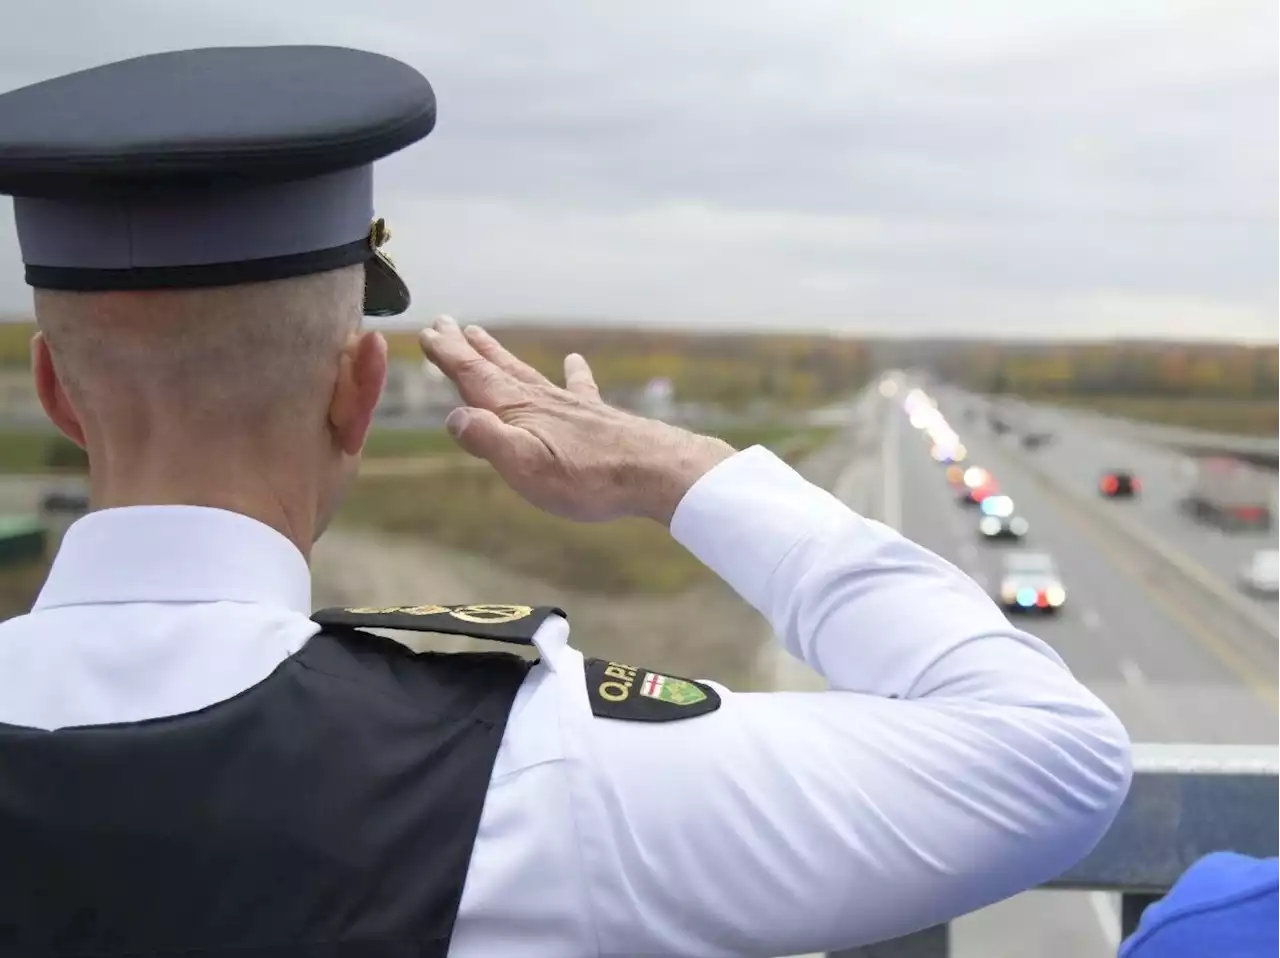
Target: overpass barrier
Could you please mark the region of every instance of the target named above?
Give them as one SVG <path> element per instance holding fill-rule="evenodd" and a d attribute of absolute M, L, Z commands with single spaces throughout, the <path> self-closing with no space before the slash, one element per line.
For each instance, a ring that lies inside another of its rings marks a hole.
<path fill-rule="evenodd" d="M 1277 779 L 1280 751 L 1276 746 L 1134 744 L 1134 779 L 1125 803 L 1109 831 L 1090 854 L 1076 866 L 1043 887 L 1068 891 L 1101 891 L 1121 894 L 1121 936 L 1130 936 L 1146 906 L 1159 899 L 1194 861 L 1214 851 L 1233 851 L 1257 857 L 1273 857 L 1280 852 L 1277 811 L 1280 794 Z M 890 941 L 828 953 L 826 958 L 948 958 L 951 950 L 950 926 L 941 925 Z"/>

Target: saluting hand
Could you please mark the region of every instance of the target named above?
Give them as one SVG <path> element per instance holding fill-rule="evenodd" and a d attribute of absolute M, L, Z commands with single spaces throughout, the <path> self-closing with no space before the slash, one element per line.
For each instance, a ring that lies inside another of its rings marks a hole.
<path fill-rule="evenodd" d="M 530 503 L 552 514 L 579 521 L 597 521 L 642 516 L 667 524 L 680 500 L 697 479 L 735 452 L 729 444 L 604 404 L 585 358 L 571 353 L 564 361 L 566 387 L 558 386 L 511 353 L 480 327 L 468 326 L 464 333 L 450 317 L 441 317 L 420 335 L 423 352 L 457 387 L 465 406 L 451 412 L 445 424 L 462 449 L 489 462 L 508 485 Z"/>

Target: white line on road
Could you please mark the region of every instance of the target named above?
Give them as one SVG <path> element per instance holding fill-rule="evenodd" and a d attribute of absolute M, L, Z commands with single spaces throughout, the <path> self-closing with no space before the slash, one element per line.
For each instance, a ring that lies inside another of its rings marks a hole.
<path fill-rule="evenodd" d="M 840 501 L 848 505 L 853 495 L 858 478 L 858 473 L 863 464 L 860 460 L 855 458 L 844 467 L 837 477 L 832 487 L 832 494 Z"/>
<path fill-rule="evenodd" d="M 1137 663 L 1132 660 L 1127 658 L 1122 658 L 1119 663 L 1119 670 L 1122 676 L 1128 685 L 1136 688 L 1145 687 L 1147 683 L 1145 675 Z"/>
<path fill-rule="evenodd" d="M 1087 896 L 1090 904 L 1109 949 L 1113 951 L 1119 947 L 1121 936 L 1121 927 L 1117 896 L 1113 893 L 1098 891 L 1091 891 Z"/>
<path fill-rule="evenodd" d="M 1082 622 L 1085 628 L 1093 633 L 1101 630 L 1102 622 L 1100 615 L 1094 609 L 1085 609 L 1081 615 Z"/>
<path fill-rule="evenodd" d="M 884 484 L 880 518 L 883 523 L 895 529 L 901 529 L 902 523 L 901 497 L 900 454 L 900 412 L 894 403 L 886 403 L 888 410 L 888 421 L 885 427 L 884 443 L 882 451 Z"/>

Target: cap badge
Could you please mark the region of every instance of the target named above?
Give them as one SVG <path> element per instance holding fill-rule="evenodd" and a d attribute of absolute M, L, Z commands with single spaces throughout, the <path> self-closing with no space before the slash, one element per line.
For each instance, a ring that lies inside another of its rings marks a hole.
<path fill-rule="evenodd" d="M 394 260 L 381 248 L 390 241 L 392 234 L 384 218 L 379 217 L 372 222 L 370 228 L 368 236 L 368 243 L 377 256 L 383 259 L 394 268 Z"/>

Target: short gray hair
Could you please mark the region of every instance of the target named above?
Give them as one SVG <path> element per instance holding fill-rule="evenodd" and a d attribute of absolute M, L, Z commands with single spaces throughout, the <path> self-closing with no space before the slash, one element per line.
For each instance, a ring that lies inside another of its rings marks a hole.
<path fill-rule="evenodd" d="M 177 425 L 224 433 L 244 431 L 316 406 L 332 386 L 341 345 L 360 325 L 362 317 L 363 266 L 268 282 L 221 288 L 109 293 L 84 293 L 36 290 L 36 317 L 62 382 L 74 404 L 93 407 L 94 415 L 106 424 L 117 415 L 157 417 Z"/>

